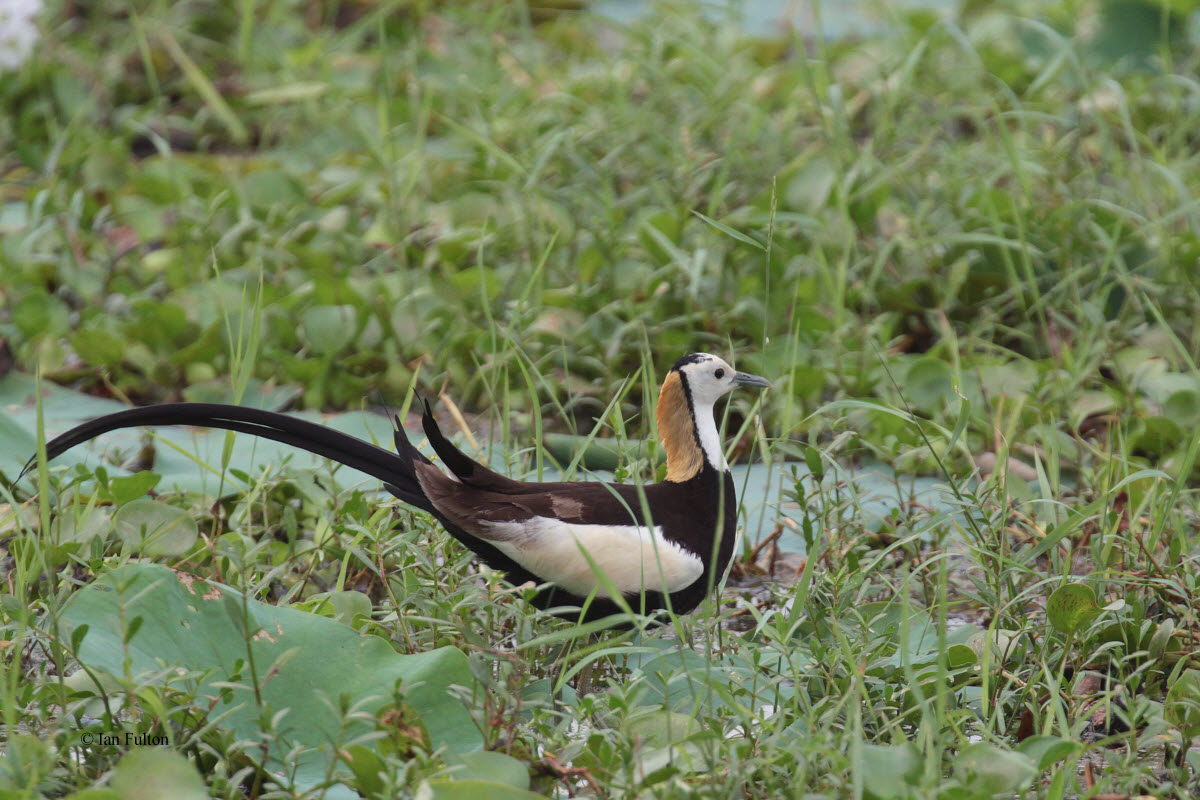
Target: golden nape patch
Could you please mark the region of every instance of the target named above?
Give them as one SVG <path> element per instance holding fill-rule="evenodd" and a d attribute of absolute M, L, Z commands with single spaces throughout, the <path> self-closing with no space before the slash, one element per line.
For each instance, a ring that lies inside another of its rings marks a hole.
<path fill-rule="evenodd" d="M 667 481 L 680 482 L 693 478 L 701 471 L 705 458 L 696 440 L 695 423 L 689 410 L 688 402 L 680 375 L 676 372 L 671 372 L 664 381 L 657 403 L 657 421 L 660 439 L 667 456 Z"/>

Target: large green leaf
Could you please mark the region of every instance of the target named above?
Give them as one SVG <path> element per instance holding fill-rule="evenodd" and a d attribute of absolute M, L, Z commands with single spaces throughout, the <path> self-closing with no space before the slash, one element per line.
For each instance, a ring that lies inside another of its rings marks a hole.
<path fill-rule="evenodd" d="M 202 779 L 194 765 L 182 755 L 167 748 L 134 748 L 122 758 L 113 775 L 111 786 L 126 800 L 153 800 L 170 796 L 176 800 L 205 800 L 209 796 Z"/>
<path fill-rule="evenodd" d="M 62 619 L 67 637 L 86 624 L 76 657 L 88 668 L 139 684 L 158 685 L 195 693 L 197 703 L 219 726 L 234 732 L 239 740 L 259 740 L 265 724 L 281 713 L 274 723 L 276 739 L 263 766 L 282 783 L 303 792 L 323 782 L 341 744 L 383 727 L 379 717 L 394 706 L 397 689 L 402 693 L 402 710 L 415 712 L 429 736 L 429 745 L 465 753 L 481 748 L 481 735 L 450 687 L 474 685 L 465 655 L 450 647 L 413 655 L 398 655 L 388 643 L 321 616 L 246 599 L 235 590 L 156 565 L 131 564 L 112 571 L 74 595 L 65 606 Z M 247 748 L 246 756 L 259 759 L 259 751 Z M 252 688 L 257 679 L 261 706 Z M 354 714 L 338 713 L 339 708 L 354 708 Z M 253 654 L 254 672 L 247 658 Z"/>
<path fill-rule="evenodd" d="M 1033 761 L 1038 770 L 1049 770 L 1059 761 L 1073 756 L 1080 752 L 1083 748 L 1082 744 L 1074 740 L 1050 735 L 1037 735 L 1024 739 L 1015 750 Z"/>
<path fill-rule="evenodd" d="M 530 791 L 495 781 L 472 779 L 460 780 L 439 779 L 427 781 L 423 785 L 417 796 L 428 797 L 432 800 L 477 800 L 484 797 L 490 800 L 541 800 L 543 796 Z"/>
<path fill-rule="evenodd" d="M 357 313 L 355 307 L 348 305 L 324 305 L 307 308 L 300 316 L 300 331 L 306 340 L 317 353 L 328 356 L 338 353 L 352 341 L 357 328 Z"/>
<path fill-rule="evenodd" d="M 930 356 L 924 356 L 912 362 L 907 371 L 902 386 L 906 400 L 918 409 L 928 412 L 936 412 L 953 393 L 954 374 L 950 365 L 940 359 Z"/>
<path fill-rule="evenodd" d="M 528 766 L 523 762 L 511 756 L 498 752 L 483 750 L 458 756 L 451 754 L 445 759 L 454 769 L 452 776 L 454 780 L 483 780 L 519 789 L 529 789 L 530 782 Z"/>
<path fill-rule="evenodd" d="M 965 747 L 954 760 L 954 772 L 976 796 L 987 797 L 1002 794 L 1010 794 L 1029 784 L 1038 772 L 1033 760 L 1025 754 L 1002 749 L 989 743 L 981 742 Z"/>
<path fill-rule="evenodd" d="M 923 762 L 917 746 L 907 743 L 891 746 L 866 744 L 862 748 L 861 775 L 865 797 L 880 800 L 911 796 L 919 782 Z"/>
<path fill-rule="evenodd" d="M 194 519 L 183 509 L 146 498 L 140 498 L 124 504 L 113 517 L 113 524 L 119 538 L 132 547 L 152 556 L 181 556 L 190 549 L 198 537 L 198 526 Z"/>
<path fill-rule="evenodd" d="M 1094 591 L 1086 584 L 1066 584 L 1053 591 L 1047 602 L 1047 616 L 1052 626 L 1065 633 L 1076 633 L 1101 612 Z"/>

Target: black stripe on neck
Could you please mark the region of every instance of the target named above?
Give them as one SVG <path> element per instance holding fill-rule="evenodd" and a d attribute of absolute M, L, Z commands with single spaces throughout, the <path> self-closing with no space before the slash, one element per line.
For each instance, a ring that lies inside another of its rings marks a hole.
<path fill-rule="evenodd" d="M 695 443 L 702 455 L 702 459 L 705 464 L 711 466 L 709 457 L 704 448 L 699 435 L 698 424 L 690 385 L 686 373 L 679 371 L 679 375 L 687 402 L 689 415 L 692 422 L 692 432 Z"/>

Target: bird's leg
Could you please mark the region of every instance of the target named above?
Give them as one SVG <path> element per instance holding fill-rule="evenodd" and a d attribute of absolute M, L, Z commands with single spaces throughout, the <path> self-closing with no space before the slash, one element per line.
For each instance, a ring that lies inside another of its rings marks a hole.
<path fill-rule="evenodd" d="M 575 689 L 578 697 L 582 697 L 591 692 L 592 688 L 592 679 L 595 668 L 595 664 L 594 660 L 590 659 L 585 662 L 577 676 Z"/>

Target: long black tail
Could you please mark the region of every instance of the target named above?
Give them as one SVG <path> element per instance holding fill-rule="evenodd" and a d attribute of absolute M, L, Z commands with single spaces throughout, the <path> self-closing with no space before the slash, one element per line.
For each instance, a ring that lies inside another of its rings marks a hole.
<path fill-rule="evenodd" d="M 328 458 L 382 480 L 389 491 L 407 504 L 432 514 L 451 535 L 493 568 L 507 572 L 510 581 L 518 585 L 529 582 L 540 583 L 540 579 L 487 541 L 474 536 L 452 522 L 437 510 L 423 492 L 416 476 L 415 460 L 431 463 L 411 442 L 397 421 L 394 437 L 398 452 L 393 452 L 336 430 L 279 413 L 232 405 L 203 403 L 174 403 L 128 409 L 91 420 L 63 433 L 47 443 L 47 459 L 51 460 L 78 445 L 110 431 L 129 427 L 185 425 L 223 429 L 270 439 Z M 437 427 L 429 407 L 425 403 L 424 426 L 440 456 L 448 456 L 458 470 L 477 480 L 516 483 L 476 463 L 448 442 Z M 563 601 L 554 590 L 538 593 L 531 601 L 540 608 L 553 608 Z M 610 601 L 598 601 L 591 606 L 589 619 L 616 612 Z M 36 455 L 28 461 L 17 481 L 36 466 Z"/>
<path fill-rule="evenodd" d="M 129 409 L 100 417 L 82 424 L 47 442 L 47 459 L 51 460 L 77 445 L 110 431 L 131 427 L 171 425 L 186 425 L 224 429 L 274 440 L 327 458 L 375 477 L 387 484 L 390 491 L 410 505 L 432 513 L 434 509 L 417 482 L 412 458 L 424 458 L 409 442 L 398 424 L 395 434 L 399 452 L 395 453 L 360 439 L 327 427 L 279 413 L 232 405 L 205 403 L 170 403 Z M 36 455 L 26 464 L 21 477 L 36 466 Z"/>

